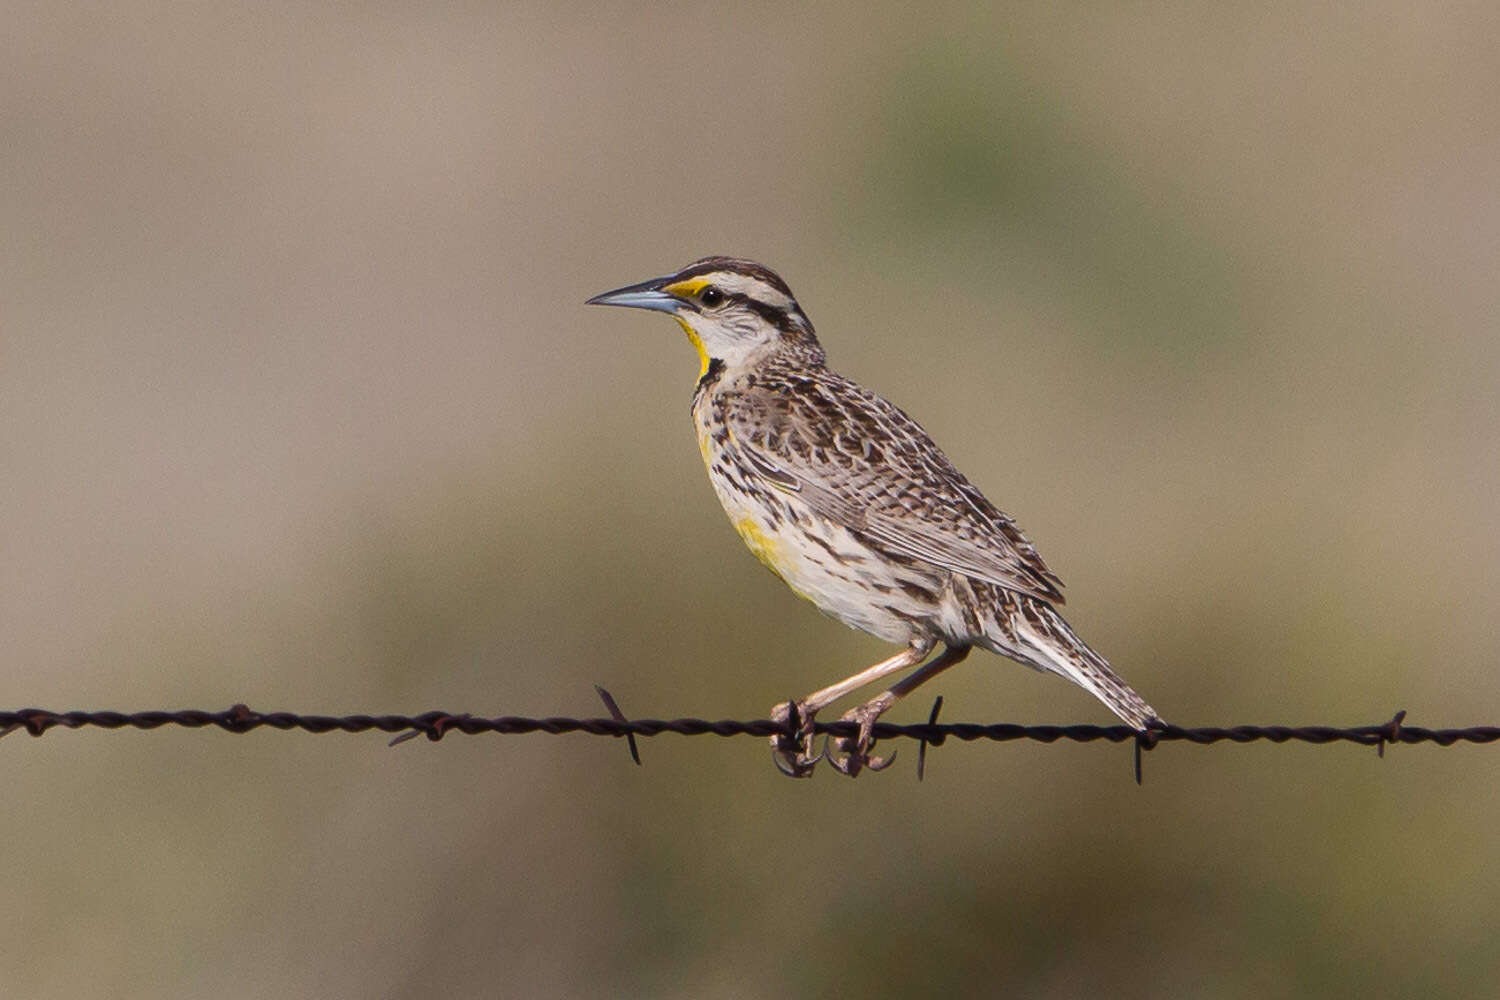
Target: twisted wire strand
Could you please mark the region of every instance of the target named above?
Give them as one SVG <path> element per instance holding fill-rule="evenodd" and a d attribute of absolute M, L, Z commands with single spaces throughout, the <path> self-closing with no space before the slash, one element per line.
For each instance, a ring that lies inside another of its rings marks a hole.
<path fill-rule="evenodd" d="M 416 715 L 328 715 L 255 711 L 240 703 L 224 711 L 189 710 L 113 711 L 54 711 L 37 708 L 0 711 L 0 737 L 20 729 L 39 737 L 54 728 L 153 729 L 164 727 L 215 728 L 232 733 L 245 733 L 264 728 L 286 731 L 362 733 L 373 730 L 398 735 L 396 742 L 423 734 L 434 741 L 452 732 L 467 734 L 583 733 L 602 736 L 715 735 L 719 737 L 793 735 L 786 724 L 766 719 L 734 720 L 626 718 L 610 700 L 611 718 L 497 716 L 432 711 Z M 1347 742 L 1371 746 L 1430 743 L 1445 747 L 1460 743 L 1486 744 L 1500 740 L 1500 726 L 1481 726 L 1437 729 L 1404 724 L 1404 710 L 1385 723 L 1350 727 L 1265 725 L 1183 727 L 1170 724 L 1142 733 L 1123 725 L 1024 725 L 1008 723 L 876 723 L 872 733 L 877 740 L 912 739 L 936 747 L 951 738 L 963 741 L 1136 742 L 1147 749 L 1164 742 L 1187 742 L 1201 745 L 1256 742 L 1325 744 Z M 840 737 L 858 735 L 856 722 L 815 722 L 814 733 Z"/>

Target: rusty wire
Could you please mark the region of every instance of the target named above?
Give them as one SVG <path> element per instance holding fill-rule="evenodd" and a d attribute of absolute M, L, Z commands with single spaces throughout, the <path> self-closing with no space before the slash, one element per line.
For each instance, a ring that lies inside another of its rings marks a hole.
<path fill-rule="evenodd" d="M 612 717 L 596 718 L 503 716 L 488 718 L 468 713 L 432 711 L 416 715 L 312 715 L 288 712 L 259 712 L 239 703 L 224 711 L 53 711 L 33 708 L 0 712 L 0 737 L 20 729 L 39 737 L 53 728 L 156 729 L 161 727 L 214 728 L 234 734 L 265 728 L 285 731 L 361 733 L 374 730 L 395 735 L 391 745 L 422 735 L 435 742 L 450 733 L 475 734 L 574 733 L 628 738 L 633 759 L 640 763 L 635 737 L 665 734 L 769 737 L 779 735 L 795 738 L 788 725 L 767 719 L 733 720 L 627 718 L 606 690 L 597 689 Z M 1007 723 L 937 723 L 938 698 L 928 722 L 911 724 L 877 723 L 872 733 L 876 740 L 914 739 L 920 742 L 918 769 L 920 778 L 928 747 L 941 746 L 946 740 L 1010 742 L 1014 740 L 1134 743 L 1139 782 L 1141 753 L 1167 741 L 1200 744 L 1257 742 L 1327 744 L 1345 742 L 1376 747 L 1382 756 L 1387 745 L 1429 743 L 1445 747 L 1462 742 L 1484 744 L 1500 740 L 1500 726 L 1436 729 L 1406 725 L 1404 710 L 1384 723 L 1352 727 L 1259 725 L 1219 727 L 1184 727 L 1166 724 L 1141 733 L 1123 725 L 1023 725 Z M 815 722 L 814 734 L 842 737 L 858 735 L 855 722 Z"/>

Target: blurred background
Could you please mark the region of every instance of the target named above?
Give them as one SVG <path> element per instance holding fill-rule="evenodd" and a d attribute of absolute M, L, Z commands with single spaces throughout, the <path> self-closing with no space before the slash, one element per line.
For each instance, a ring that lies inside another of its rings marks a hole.
<path fill-rule="evenodd" d="M 7 4 L 0 54 L 0 699 L 9 708 L 169 708 L 598 715 L 597 681 L 633 716 L 753 717 L 889 653 L 796 600 L 743 550 L 706 485 L 687 412 L 697 359 L 663 317 L 584 308 L 584 298 L 718 252 L 750 256 L 780 270 L 815 322 L 834 365 L 908 408 L 998 505 L 1015 515 L 1068 585 L 1070 621 L 1175 723 L 1376 724 L 1403 707 L 1423 726 L 1500 723 L 1500 401 L 1498 19 L 1491 4 L 1029 5 L 999 7 L 423 3 L 207 5 Z M 1128 746 L 946 745 L 916 783 L 913 746 L 883 775 L 785 780 L 760 741 L 656 737 L 634 768 L 622 743 L 585 737 L 456 737 L 387 749 L 383 736 L 64 731 L 1 742 L 0 977 L 9 995 L 39 997 L 992 995 L 1221 997 L 1485 994 L 1499 976 L 1495 749 L 1169 745 L 1152 754 L 1137 789 Z M 890 717 L 916 721 L 941 692 L 948 721 L 1112 722 L 1082 690 L 981 653 Z"/>

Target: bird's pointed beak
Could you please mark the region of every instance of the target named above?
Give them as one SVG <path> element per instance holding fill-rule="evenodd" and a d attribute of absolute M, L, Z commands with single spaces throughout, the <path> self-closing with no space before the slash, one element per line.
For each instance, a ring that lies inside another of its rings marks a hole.
<path fill-rule="evenodd" d="M 670 278 L 657 278 L 599 294 L 587 300 L 585 304 L 592 304 L 631 307 L 673 313 L 682 305 L 682 300 L 662 290 L 662 286 L 669 282 Z"/>

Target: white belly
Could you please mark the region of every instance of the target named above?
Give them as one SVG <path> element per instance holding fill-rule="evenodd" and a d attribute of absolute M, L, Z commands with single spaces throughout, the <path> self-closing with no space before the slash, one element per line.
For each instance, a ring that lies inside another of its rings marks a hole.
<path fill-rule="evenodd" d="M 814 515 L 796 494 L 758 483 L 753 485 L 713 448 L 706 435 L 700 435 L 709 478 L 725 512 L 750 551 L 797 594 L 814 604 L 823 612 L 847 625 L 891 642 L 904 644 L 920 634 L 940 635 L 963 630 L 946 628 L 942 619 L 963 616 L 956 606 L 948 610 L 942 605 L 953 604 L 946 573 L 935 568 L 898 564 L 874 550 L 847 528 Z"/>

